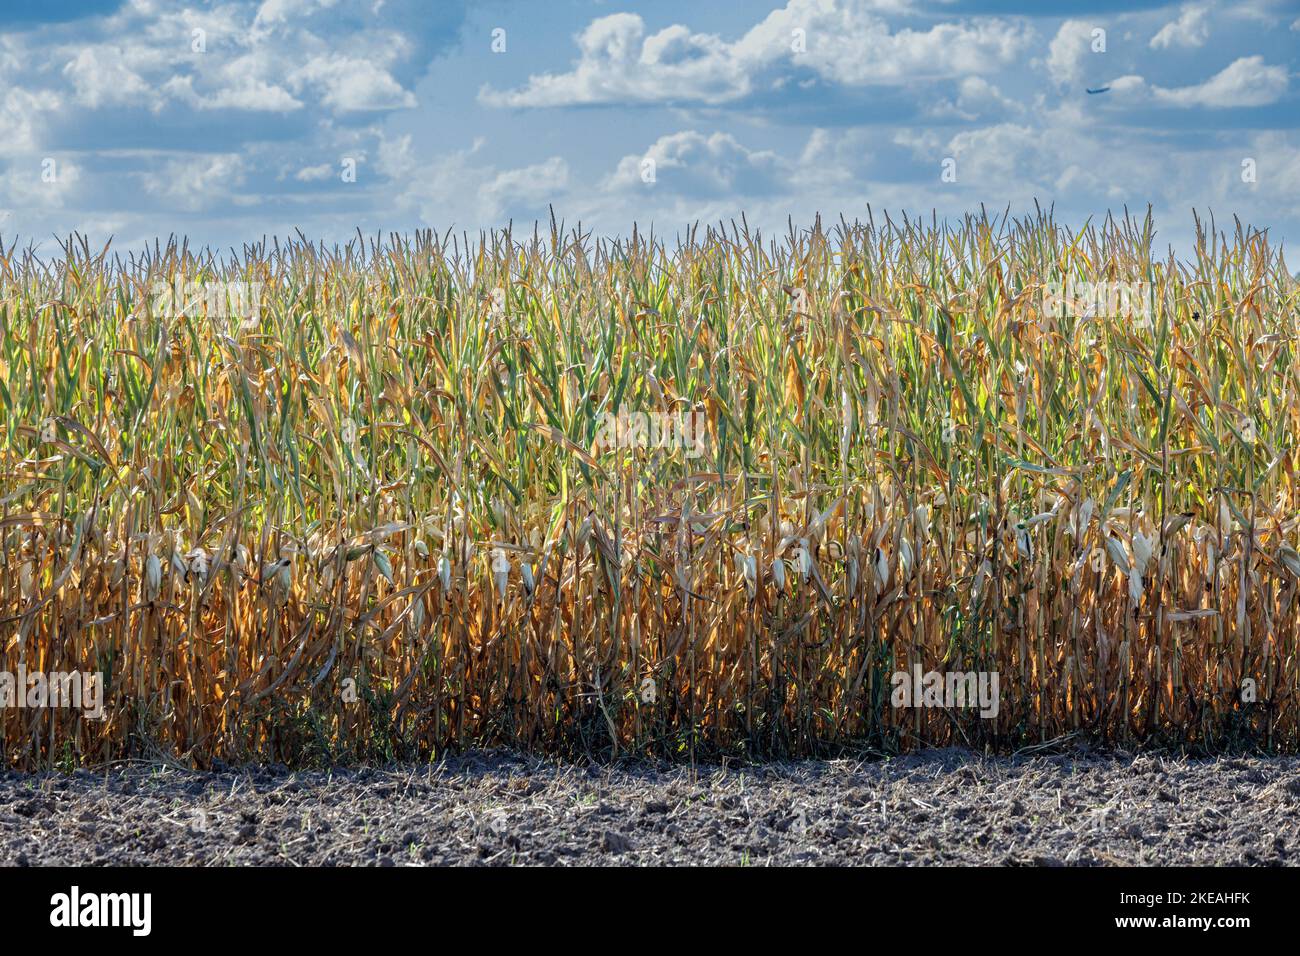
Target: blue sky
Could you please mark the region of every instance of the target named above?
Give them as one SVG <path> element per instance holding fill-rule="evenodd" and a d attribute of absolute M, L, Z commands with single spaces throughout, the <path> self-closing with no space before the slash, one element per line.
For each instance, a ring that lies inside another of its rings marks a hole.
<path fill-rule="evenodd" d="M 470 230 L 557 215 L 611 235 L 638 224 L 671 235 L 689 222 L 745 217 L 768 230 L 875 209 L 928 215 L 1055 203 L 1060 219 L 1076 224 L 1109 210 L 1155 208 L 1160 239 L 1186 251 L 1194 209 L 1228 223 L 1234 214 L 1292 246 L 1300 240 L 1300 0 L 1250 0 L 1239 4 L 985 0 L 791 0 L 787 2 L 456 2 L 449 0 L 92 0 L 64 3 L 6 0 L 0 14 L 0 239 L 56 248 L 53 237 L 76 230 L 125 250 L 174 232 L 221 248 L 294 230 L 335 242 L 356 233 L 423 228 Z"/>

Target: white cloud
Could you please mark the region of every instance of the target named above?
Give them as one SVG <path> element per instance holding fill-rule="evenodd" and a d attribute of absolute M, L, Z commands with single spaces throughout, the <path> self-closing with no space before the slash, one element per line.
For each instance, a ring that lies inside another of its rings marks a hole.
<path fill-rule="evenodd" d="M 1078 85 L 1084 81 L 1083 64 L 1086 56 L 1091 55 L 1094 25 L 1076 20 L 1066 20 L 1061 26 L 1049 46 L 1049 53 L 1046 63 L 1050 76 L 1058 86 Z"/>
<path fill-rule="evenodd" d="M 320 10 L 334 7 L 338 0 L 266 0 L 259 7 L 254 21 L 255 25 L 271 25 L 313 14 Z"/>
<path fill-rule="evenodd" d="M 515 202 L 532 205 L 548 202 L 568 186 L 569 167 L 563 158 L 551 157 L 543 162 L 516 169 L 501 172 L 480 188 L 479 195 L 493 216 L 505 214 Z"/>
<path fill-rule="evenodd" d="M 609 102 L 662 102 L 697 100 L 720 103 L 738 98 L 751 90 L 747 71 L 717 36 L 691 33 L 683 26 L 671 26 L 646 38 L 644 20 L 637 14 L 621 13 L 595 19 L 576 38 L 580 56 L 571 73 L 534 75 L 522 90 L 498 92 L 485 87 L 480 94 L 481 101 L 494 106 L 525 107 L 546 107 Z"/>
<path fill-rule="evenodd" d="M 1178 182 L 1204 174 L 1174 161 L 1158 145 L 1141 143 L 1123 149 L 1123 175 L 1115 175 L 1115 157 L 1121 150 L 1111 134 L 1093 127 L 1086 110 L 1076 103 L 1041 113 L 1025 122 L 1008 122 L 961 131 L 942 144 L 926 143 L 917 158 L 932 164 L 938 178 L 940 157 L 951 156 L 957 160 L 957 182 L 950 186 L 954 195 L 945 202 L 951 206 L 971 208 L 983 202 L 1029 208 L 1035 199 L 1045 203 L 1061 200 L 1092 211 L 1125 203 L 1167 201 Z"/>
<path fill-rule="evenodd" d="M 234 188 L 242 183 L 245 175 L 244 163 L 240 156 L 232 154 L 214 154 L 189 158 L 168 160 L 159 170 L 144 175 L 144 189 L 150 194 L 165 200 L 179 208 L 192 211 L 203 209 L 219 198 L 229 195 Z"/>
<path fill-rule="evenodd" d="M 412 139 L 410 133 L 394 138 L 380 137 L 375 164 L 379 173 L 391 181 L 395 181 L 409 178 L 418 167 L 418 163 L 411 145 Z"/>
<path fill-rule="evenodd" d="M 1132 127 L 1115 129 L 1097 125 L 1091 110 L 1077 101 L 1057 108 L 1038 111 L 1026 120 L 961 131 L 945 139 L 928 130 L 897 135 L 898 143 L 912 150 L 919 168 L 933 170 L 931 182 L 937 183 L 940 157 L 953 156 L 957 161 L 957 182 L 942 187 L 909 181 L 915 195 L 904 199 L 909 209 L 937 207 L 940 215 L 964 212 L 984 203 L 1028 211 L 1035 201 L 1057 204 L 1059 216 L 1077 227 L 1085 216 L 1128 204 L 1131 209 L 1154 205 L 1160 245 L 1169 242 L 1188 252 L 1191 223 L 1188 208 L 1229 210 L 1256 226 L 1272 226 L 1274 242 L 1284 237 L 1300 212 L 1300 144 L 1293 135 L 1277 131 L 1220 141 L 1210 138 L 1195 146 L 1172 150 L 1165 141 L 1132 136 Z M 1240 182 L 1242 156 L 1256 158 L 1260 177 L 1258 185 Z M 880 191 L 878 184 L 865 184 L 873 197 Z"/>
<path fill-rule="evenodd" d="M 455 224 L 476 226 L 489 222 L 496 224 L 513 209 L 522 205 L 536 211 L 539 205 L 568 195 L 569 167 L 564 158 L 556 157 L 522 167 L 501 169 L 484 160 L 485 140 L 477 139 L 466 149 L 427 156 L 413 149 L 411 136 L 407 134 L 396 138 L 380 137 L 375 164 L 376 171 L 387 180 L 397 209 L 416 213 L 424 223 L 441 229 Z"/>
<path fill-rule="evenodd" d="M 198 109 L 231 109 L 255 112 L 288 112 L 302 108 L 304 104 L 282 87 L 265 82 L 250 75 L 246 75 L 227 86 L 220 87 L 208 95 L 201 95 L 194 90 L 192 77 L 175 76 L 163 86 L 163 91 L 172 98 Z"/>
<path fill-rule="evenodd" d="M 479 100 L 495 107 L 545 107 L 618 102 L 647 103 L 696 102 L 718 104 L 733 102 L 760 88 L 765 77 L 805 69 L 830 82 L 856 86 L 885 85 L 990 73 L 1012 62 L 1028 41 L 1030 31 L 1021 24 L 995 19 L 940 23 L 923 30 L 904 29 L 894 32 L 874 11 L 897 6 L 856 0 L 791 0 L 732 43 L 676 24 L 647 35 L 644 19 L 633 13 L 618 13 L 593 20 L 576 38 L 579 55 L 570 72 L 533 75 L 522 88 L 500 91 L 484 86 Z"/>
<path fill-rule="evenodd" d="M 955 134 L 944 147 L 943 154 L 956 159 L 958 183 L 971 185 L 993 193 L 1006 189 L 1008 199 L 1019 199 L 1047 192 L 1054 177 L 1060 174 L 1066 165 L 1059 154 L 1060 142 L 1048 142 L 1041 129 L 1029 124 L 1002 123 Z M 935 169 L 939 170 L 939 157 L 932 154 L 931 159 Z"/>
<path fill-rule="evenodd" d="M 331 32 L 331 16 L 312 18 L 311 14 L 338 6 L 341 0 L 267 0 L 258 7 L 245 2 L 226 2 L 205 9 L 177 8 L 152 0 L 134 0 L 94 26 L 101 42 L 84 42 L 67 27 L 50 27 L 45 49 L 34 52 L 0 36 L 0 71 L 21 64 L 26 72 L 39 72 L 52 57 L 64 64 L 61 75 L 71 86 L 73 101 L 84 107 L 133 106 L 159 111 L 172 102 L 202 110 L 237 110 L 253 112 L 289 112 L 312 106 L 339 113 L 384 110 L 415 106 L 415 97 L 394 75 L 397 67 L 418 52 L 415 41 L 369 11 L 375 25 Z M 205 51 L 192 49 L 195 31 L 201 31 Z"/>
<path fill-rule="evenodd" d="M 370 60 L 341 55 L 317 56 L 287 77 L 296 91 L 313 87 L 320 91 L 322 103 L 339 111 L 372 111 L 414 107 L 418 103 L 413 94 L 406 90 L 386 71 Z"/>
<path fill-rule="evenodd" d="M 334 168 L 328 163 L 302 168 L 295 175 L 295 179 L 302 182 L 317 182 L 329 179 L 334 172 Z"/>
<path fill-rule="evenodd" d="M 1221 109 L 1266 106 L 1282 98 L 1289 86 L 1289 78 L 1285 67 L 1267 65 L 1259 55 L 1239 59 L 1203 83 L 1170 89 L 1149 83 L 1141 75 L 1126 75 L 1110 81 L 1111 96 L 1117 99 L 1146 100 L 1157 104 L 1181 108 L 1201 108 Z"/>
<path fill-rule="evenodd" d="M 1149 45 L 1153 49 L 1164 49 L 1174 46 L 1185 48 L 1200 48 L 1209 39 L 1209 29 L 1206 20 L 1206 9 L 1200 6 L 1193 5 L 1183 8 L 1177 20 L 1166 23 L 1151 39 Z"/>
<path fill-rule="evenodd" d="M 793 192 L 827 192 L 851 195 L 867 183 L 867 171 L 874 157 L 878 137 L 871 131 L 863 129 L 834 129 L 817 128 L 812 130 L 789 176 L 789 184 Z"/>
<path fill-rule="evenodd" d="M 83 178 L 83 170 L 77 163 L 60 154 L 50 156 L 28 156 L 9 164 L 7 170 L 0 174 L 0 196 L 20 199 L 22 205 L 42 215 L 50 210 L 63 207 Z M 47 169 L 53 176 L 52 181 L 45 178 Z"/>
<path fill-rule="evenodd" d="M 59 95 L 47 90 L 28 91 L 13 85 L 0 98 L 0 155 L 19 155 L 32 152 L 39 148 L 38 133 L 40 114 L 57 110 L 61 104 Z"/>
<path fill-rule="evenodd" d="M 1158 205 L 1178 185 L 1205 175 L 1194 162 L 1176 163 L 1160 145 L 1131 139 L 1095 126 L 1090 111 L 1075 100 L 1059 108 L 1041 110 L 1023 120 L 999 123 L 958 132 L 944 140 L 932 131 L 898 136 L 899 144 L 910 148 L 921 166 L 932 171 L 933 182 L 938 182 L 941 158 L 955 158 L 957 182 L 928 192 L 918 205 L 925 209 L 932 202 L 939 207 L 958 210 L 974 208 L 980 203 L 1029 208 L 1036 199 L 1045 204 L 1055 201 L 1092 212 L 1123 203 L 1151 202 Z M 1123 169 L 1123 176 L 1114 175 L 1115 169 Z"/>
<path fill-rule="evenodd" d="M 1024 110 L 1021 104 L 1003 95 L 999 88 L 981 76 L 971 76 L 961 80 L 958 86 L 958 96 L 954 99 L 941 99 L 926 111 L 930 115 L 939 118 L 949 117 L 972 121 L 992 115 L 1016 112 Z"/>
<path fill-rule="evenodd" d="M 658 190 L 699 197 L 748 197 L 773 193 L 789 178 L 790 166 L 773 152 L 747 149 L 731 135 L 719 132 L 707 135 L 694 131 L 685 131 L 661 137 L 642 154 L 627 155 L 620 160 L 615 170 L 600 185 L 605 191 Z M 646 183 L 642 177 L 647 159 L 653 161 L 654 183 Z"/>
<path fill-rule="evenodd" d="M 892 32 L 885 20 L 869 13 L 867 5 L 850 2 L 836 4 L 814 0 L 799 0 L 776 12 L 741 41 L 741 48 L 752 49 L 755 56 L 764 48 L 788 50 L 793 29 L 807 28 L 807 52 L 793 56 L 792 64 L 808 66 L 825 79 L 852 86 L 885 85 L 990 74 L 1014 62 L 1030 41 L 1031 31 L 1022 24 L 998 18 L 938 23 L 924 30 L 906 28 Z"/>
<path fill-rule="evenodd" d="M 1139 75 L 1125 75 L 1110 81 L 1106 85 L 1110 87 L 1111 95 L 1116 98 L 1131 95 L 1137 95 L 1146 93 L 1146 84 L 1144 78 Z"/>
<path fill-rule="evenodd" d="M 1262 55 L 1239 58 L 1216 75 L 1201 84 L 1169 89 L 1153 86 L 1152 91 L 1157 100 L 1174 106 L 1220 108 L 1264 106 L 1277 101 L 1287 92 L 1289 79 L 1285 67 L 1265 65 Z"/>
<path fill-rule="evenodd" d="M 1274 215 L 1295 217 L 1300 216 L 1300 146 L 1288 141 L 1287 137 L 1275 131 L 1257 135 L 1250 144 L 1251 154 L 1257 159 L 1261 182 L 1267 183 L 1270 207 Z M 1233 186 L 1236 187 L 1238 170 L 1234 168 Z"/>
<path fill-rule="evenodd" d="M 156 97 L 151 91 L 149 85 L 127 62 L 120 47 L 112 45 L 86 47 L 63 67 L 63 74 L 70 79 L 75 89 L 77 102 L 92 109 L 105 105 L 131 105 L 144 106 L 156 103 Z"/>

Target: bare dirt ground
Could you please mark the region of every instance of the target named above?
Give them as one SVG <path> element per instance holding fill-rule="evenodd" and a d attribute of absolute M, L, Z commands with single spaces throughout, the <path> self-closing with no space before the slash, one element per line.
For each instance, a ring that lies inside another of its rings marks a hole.
<path fill-rule="evenodd" d="M 65 774 L 0 774 L 0 864 L 342 865 L 771 864 L 1292 865 L 1300 862 L 1300 758 L 1231 758 L 1196 760 L 1154 755 L 1065 755 L 985 759 L 960 751 L 933 751 L 885 760 L 803 762 L 723 769 L 716 767 L 574 766 L 497 753 L 467 755 L 429 766 L 311 772 L 264 768 L 204 774 L 144 764 Z"/>

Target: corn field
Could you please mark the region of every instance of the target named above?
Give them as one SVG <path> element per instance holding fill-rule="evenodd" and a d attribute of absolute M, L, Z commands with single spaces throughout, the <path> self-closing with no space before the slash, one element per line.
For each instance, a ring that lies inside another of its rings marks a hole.
<path fill-rule="evenodd" d="M 879 216 L 763 237 L 741 222 L 610 241 L 554 222 L 525 233 L 390 235 L 330 248 L 299 238 L 217 255 L 176 240 L 128 255 L 72 237 L 55 257 L 0 246 L 0 671 L 97 671 L 104 679 L 104 720 L 56 708 L 0 708 L 0 766 L 33 767 L 163 755 L 183 762 L 426 759 L 451 748 L 506 745 L 566 755 L 754 758 L 953 744 L 1008 750 L 1072 737 L 1121 744 L 1295 749 L 1300 742 L 1300 493 L 1296 473 L 1300 375 L 1294 356 L 1300 289 L 1264 232 L 1198 221 L 1190 255 L 1160 254 L 1151 217 L 1109 217 L 1072 230 L 1041 209 L 1023 219 L 979 214 L 957 221 Z M 998 713 L 891 705 L 891 675 L 916 669 L 998 673 Z M 1048 293 L 1083 284 L 1139 290 L 1114 309 Z"/>

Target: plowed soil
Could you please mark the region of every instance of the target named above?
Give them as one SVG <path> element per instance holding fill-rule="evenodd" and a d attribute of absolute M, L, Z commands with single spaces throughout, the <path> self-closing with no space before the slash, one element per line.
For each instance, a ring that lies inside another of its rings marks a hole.
<path fill-rule="evenodd" d="M 272 767 L 201 773 L 139 763 L 65 775 L 0 773 L 0 863 L 11 865 L 575 865 L 579 864 L 870 865 L 968 864 L 1001 865 L 1241 864 L 1288 865 L 1300 862 L 1300 758 L 1253 758 L 1199 760 L 1153 755 L 1080 754 L 987 759 L 959 751 L 934 751 L 884 760 L 803 762 L 744 767 L 575 766 L 498 753 L 470 754 L 427 766 L 304 772 Z"/>

